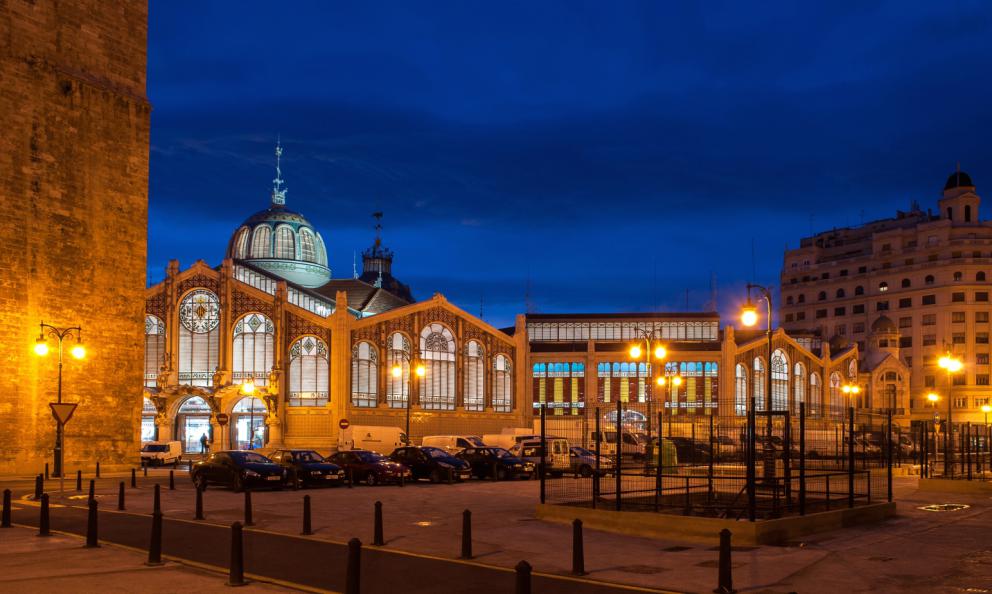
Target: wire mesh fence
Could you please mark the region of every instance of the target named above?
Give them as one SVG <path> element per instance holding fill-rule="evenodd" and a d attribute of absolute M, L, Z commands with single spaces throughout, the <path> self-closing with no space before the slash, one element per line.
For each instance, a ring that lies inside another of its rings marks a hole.
<path fill-rule="evenodd" d="M 849 410 L 819 411 L 817 418 L 807 417 L 804 405 L 794 415 L 789 411 L 758 412 L 743 416 L 717 416 L 713 408 L 698 414 L 656 409 L 651 403 L 619 403 L 614 406 L 589 407 L 565 415 L 552 408 L 539 407 L 540 429 L 545 449 L 541 496 L 544 503 L 598 507 L 620 511 L 650 511 L 727 518 L 771 518 L 891 500 L 891 468 L 915 452 L 912 445 L 904 446 L 903 435 L 892 425 L 890 416 Z"/>
<path fill-rule="evenodd" d="M 914 462 L 920 465 L 920 475 L 925 478 L 935 478 L 965 480 L 992 481 L 992 426 L 986 423 L 948 423 L 944 421 L 936 420 L 916 424 L 912 429 L 910 438 L 916 446 L 913 452 Z"/>

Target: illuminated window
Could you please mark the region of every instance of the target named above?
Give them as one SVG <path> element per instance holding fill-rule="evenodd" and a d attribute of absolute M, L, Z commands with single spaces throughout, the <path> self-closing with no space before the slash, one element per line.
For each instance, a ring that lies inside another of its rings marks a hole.
<path fill-rule="evenodd" d="M 494 359 L 493 372 L 493 407 L 496 412 L 511 412 L 513 403 L 512 392 L 513 379 L 512 381 L 512 366 L 508 357 L 502 354 L 498 354 Z"/>
<path fill-rule="evenodd" d="M 806 374 L 805 367 L 800 363 L 796 363 L 794 367 L 794 397 L 793 414 L 799 414 L 799 406 L 801 403 L 805 403 L 806 381 Z M 806 414 L 810 413 L 807 409 Z"/>
<path fill-rule="evenodd" d="M 456 403 L 456 374 L 455 370 L 456 352 L 454 337 L 448 328 L 439 323 L 433 323 L 423 328 L 420 337 L 420 356 L 426 368 L 426 375 L 421 382 L 420 403 L 422 408 L 430 410 L 454 410 Z"/>
<path fill-rule="evenodd" d="M 351 366 L 352 380 L 352 404 L 357 407 L 370 408 L 377 406 L 378 388 L 378 356 L 376 348 L 368 342 L 363 341 L 353 345 Z"/>
<path fill-rule="evenodd" d="M 485 393 L 484 354 L 481 346 L 476 340 L 470 340 L 465 344 L 464 375 L 465 384 L 464 391 L 464 408 L 469 411 L 483 411 L 485 407 Z"/>
<path fill-rule="evenodd" d="M 747 414 L 748 393 L 747 388 L 747 371 L 744 365 L 737 364 L 735 370 L 735 414 L 739 416 L 743 416 Z"/>
<path fill-rule="evenodd" d="M 217 296 L 211 291 L 204 289 L 194 289 L 184 296 L 179 305 L 179 337 L 178 360 L 179 366 L 178 375 L 179 383 L 196 386 L 211 386 L 213 375 L 219 364 L 219 338 L 220 305 Z"/>
<path fill-rule="evenodd" d="M 301 260 L 308 262 L 317 262 L 317 256 L 314 235 L 309 229 L 301 228 L 300 234 Z"/>
<path fill-rule="evenodd" d="M 809 409 L 809 414 L 815 416 L 822 414 L 822 386 L 820 380 L 819 375 L 815 373 L 810 373 L 810 380 Z"/>
<path fill-rule="evenodd" d="M 387 363 L 389 368 L 387 372 L 387 391 L 386 395 L 387 405 L 391 408 L 405 408 L 409 397 L 410 377 L 410 361 L 412 354 L 410 342 L 404 334 L 397 332 L 390 335 L 388 340 Z M 399 377 L 394 376 L 392 369 L 400 367 Z"/>
<path fill-rule="evenodd" d="M 155 387 L 157 377 L 165 361 L 166 337 L 166 328 L 164 322 L 159 318 L 150 314 L 145 315 L 145 351 L 144 374 L 144 386 L 149 387 Z"/>
<path fill-rule="evenodd" d="M 251 258 L 266 258 L 271 257 L 271 229 L 265 225 L 256 226 L 252 236 L 251 253 Z"/>
<path fill-rule="evenodd" d="M 242 227 L 237 234 L 234 242 L 233 257 L 242 259 L 247 257 L 247 246 L 250 233 L 249 229 L 246 227 Z"/>
<path fill-rule="evenodd" d="M 273 365 L 273 354 L 274 328 L 270 318 L 260 313 L 250 313 L 238 320 L 234 327 L 232 349 L 233 360 L 232 371 L 232 378 L 234 382 L 241 383 L 252 377 L 255 385 L 263 386 L 267 385 L 268 375 Z"/>
<path fill-rule="evenodd" d="M 275 258 L 284 259 L 295 259 L 295 234 L 292 228 L 286 225 L 280 225 L 276 230 Z"/>
<path fill-rule="evenodd" d="M 766 367 L 763 360 L 759 357 L 755 357 L 753 361 L 753 389 L 755 397 L 755 411 L 761 411 L 765 410 L 765 379 Z"/>
<path fill-rule="evenodd" d="M 289 393 L 288 406 L 325 406 L 328 402 L 328 353 L 326 344 L 320 339 L 314 336 L 304 336 L 295 341 L 290 348 Z"/>
<path fill-rule="evenodd" d="M 788 359 L 785 354 L 781 349 L 777 349 L 773 352 L 771 363 L 772 394 L 771 396 L 772 410 L 779 411 L 784 411 L 788 410 L 789 395 L 789 364 Z"/>
<path fill-rule="evenodd" d="M 829 384 L 830 414 L 837 415 L 842 414 L 845 406 L 841 393 L 841 374 L 834 372 L 830 375 Z"/>

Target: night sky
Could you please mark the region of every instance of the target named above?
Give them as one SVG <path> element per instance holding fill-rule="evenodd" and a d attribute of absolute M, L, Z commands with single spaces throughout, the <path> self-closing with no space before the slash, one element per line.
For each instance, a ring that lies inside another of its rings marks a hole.
<path fill-rule="evenodd" d="M 230 235 L 249 214 L 267 207 L 274 175 L 274 144 L 281 133 L 288 207 L 306 215 L 324 236 L 334 277 L 351 277 L 352 259 L 374 239 L 372 211 L 384 210 L 384 243 L 395 251 L 394 272 L 422 300 L 439 291 L 464 309 L 502 327 L 527 308 L 544 313 L 707 309 L 715 284 L 718 310 L 730 317 L 748 279 L 777 285 L 783 250 L 813 232 L 886 217 L 918 200 L 923 208 L 932 207 L 957 161 L 982 191 L 992 187 L 992 5 L 984 2 L 834 2 L 815 9 L 804 3 L 706 3 L 705 9 L 666 2 L 217 2 L 158 0 L 149 3 L 148 95 L 153 105 L 149 221 L 149 283 L 161 281 L 167 261 L 220 263 Z"/>

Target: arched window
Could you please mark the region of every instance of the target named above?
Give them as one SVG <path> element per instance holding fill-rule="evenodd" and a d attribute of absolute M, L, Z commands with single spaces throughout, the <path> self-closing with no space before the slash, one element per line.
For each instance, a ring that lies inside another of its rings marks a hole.
<path fill-rule="evenodd" d="M 986 280 L 986 273 L 982 271 L 976 273 L 976 282 L 985 282 Z"/>
<path fill-rule="evenodd" d="M 800 303 L 805 303 L 805 295 L 803 294 L 799 294 L 798 297 L 797 302 Z"/>
<path fill-rule="evenodd" d="M 249 313 L 238 320 L 234 327 L 232 349 L 233 362 L 232 369 L 232 380 L 236 383 L 242 383 L 251 377 L 256 386 L 267 386 L 268 375 L 273 366 L 274 358 L 274 328 L 271 320 L 266 316 L 260 313 Z"/>
<path fill-rule="evenodd" d="M 811 373 L 810 376 L 809 414 L 812 416 L 818 416 L 822 414 L 822 386 L 819 375 L 816 373 Z"/>
<path fill-rule="evenodd" d="M 747 384 L 747 371 L 744 365 L 737 364 L 735 370 L 735 414 L 738 416 L 745 416 L 747 413 L 748 393 Z"/>
<path fill-rule="evenodd" d="M 860 285 L 855 287 L 855 292 L 853 293 L 857 296 L 858 295 L 862 295 L 864 294 L 864 290 L 863 286 L 860 286 Z"/>
<path fill-rule="evenodd" d="M 426 375 L 421 382 L 420 402 L 422 408 L 429 410 L 451 410 L 455 409 L 456 393 L 455 369 L 456 351 L 454 337 L 448 328 L 439 323 L 431 323 L 422 330 L 420 338 L 420 355 L 426 368 Z"/>
<path fill-rule="evenodd" d="M 353 345 L 351 370 L 352 378 L 352 404 L 357 407 L 370 408 L 377 406 L 378 389 L 378 356 L 375 347 L 368 342 L 363 341 Z"/>
<path fill-rule="evenodd" d="M 800 363 L 794 364 L 794 378 L 793 385 L 794 397 L 793 414 L 799 415 L 799 404 L 805 403 L 806 385 L 806 374 L 805 367 Z M 808 415 L 809 411 L 807 407 L 806 414 Z"/>
<path fill-rule="evenodd" d="M 286 225 L 280 225 L 276 230 L 275 257 L 282 259 L 296 259 L 295 238 L 295 234 L 292 228 Z"/>
<path fill-rule="evenodd" d="M 410 342 L 404 334 L 397 332 L 390 335 L 387 342 L 387 364 L 389 368 L 387 372 L 387 391 L 386 395 L 387 405 L 391 408 L 406 408 L 409 395 L 412 350 Z M 397 374 L 393 372 L 397 367 L 401 371 Z"/>
<path fill-rule="evenodd" d="M 845 291 L 843 288 L 839 288 L 836 292 L 836 298 L 843 298 L 846 296 Z"/>
<path fill-rule="evenodd" d="M 157 414 L 157 409 L 149 398 L 143 398 L 141 437 L 142 442 L 157 440 L 157 428 L 155 424 L 155 418 Z"/>
<path fill-rule="evenodd" d="M 953 274 L 953 281 L 955 282 L 959 282 L 962 280 L 963 276 L 962 272 L 956 270 Z"/>
<path fill-rule="evenodd" d="M 829 378 L 829 397 L 830 411 L 828 411 L 831 416 L 842 414 L 844 406 L 841 389 L 842 382 L 840 373 L 832 372 Z"/>
<path fill-rule="evenodd" d="M 485 407 L 484 380 L 484 364 L 483 349 L 477 341 L 471 340 L 466 343 L 464 351 L 465 358 L 464 363 L 464 408 L 469 411 L 483 411 Z"/>
<path fill-rule="evenodd" d="M 267 258 L 271 257 L 271 229 L 266 225 L 261 225 L 256 227 L 252 235 L 251 258 Z"/>
<path fill-rule="evenodd" d="M 493 368 L 493 407 L 495 412 L 511 412 L 513 407 L 513 388 L 512 366 L 509 358 L 502 354 L 498 354 L 494 359 Z"/>
<path fill-rule="evenodd" d="M 785 353 L 780 349 L 776 349 L 773 353 L 771 361 L 772 397 L 771 396 L 772 410 L 777 411 L 787 411 L 789 400 L 789 362 Z"/>
<path fill-rule="evenodd" d="M 176 439 L 182 442 L 184 452 L 202 452 L 203 450 L 200 440 L 205 434 L 209 441 L 212 437 L 212 430 L 210 422 L 211 408 L 204 399 L 198 396 L 194 396 L 185 400 L 179 408 L 174 428 Z"/>
<path fill-rule="evenodd" d="M 234 241 L 233 254 L 234 258 L 245 258 L 247 255 L 247 248 L 250 231 L 249 231 L 248 227 L 242 227 L 238 232 Z"/>
<path fill-rule="evenodd" d="M 936 278 L 932 275 L 927 275 L 925 278 L 925 283 L 926 285 L 930 285 L 934 284 Z"/>
<path fill-rule="evenodd" d="M 314 236 L 310 230 L 305 228 L 301 228 L 299 236 L 300 237 L 301 257 L 302 260 L 308 262 L 317 262 L 317 257 Z"/>
<path fill-rule="evenodd" d="M 901 282 L 901 287 L 904 288 L 910 288 L 911 286 L 911 280 L 907 278 L 903 278 Z"/>
<path fill-rule="evenodd" d="M 879 292 L 885 292 L 887 291 L 889 287 L 887 282 L 883 281 L 879 283 L 878 288 Z"/>
<path fill-rule="evenodd" d="M 827 294 L 825 291 L 821 291 L 818 295 L 818 300 L 821 301 L 826 299 L 827 298 Z"/>
<path fill-rule="evenodd" d="M 289 389 L 288 406 L 322 406 L 328 404 L 328 353 L 326 344 L 319 338 L 312 336 L 304 336 L 294 342 L 290 348 Z"/>
<path fill-rule="evenodd" d="M 219 338 L 220 305 L 217 296 L 211 291 L 204 289 L 194 289 L 182 298 L 179 308 L 179 338 L 178 361 L 179 365 L 178 376 L 179 383 L 196 386 L 211 386 L 214 373 L 219 364 Z"/>
<path fill-rule="evenodd" d="M 753 375 L 752 388 L 755 399 L 755 411 L 761 411 L 765 410 L 765 387 L 766 381 L 765 377 L 766 369 L 763 359 L 759 357 L 755 357 L 753 361 Z"/>
<path fill-rule="evenodd" d="M 317 231 L 315 244 L 316 252 L 316 259 L 317 263 L 323 265 L 327 265 L 326 249 L 322 238 Z"/>
<path fill-rule="evenodd" d="M 165 362 L 166 336 L 166 328 L 164 322 L 159 318 L 150 314 L 145 315 L 145 351 L 144 374 L 144 386 L 149 387 L 155 387 L 157 376 Z"/>
<path fill-rule="evenodd" d="M 231 447 L 235 449 L 255 449 L 264 447 L 268 440 L 267 429 L 265 422 L 268 412 L 262 400 L 256 397 L 243 397 L 232 409 L 231 425 L 233 429 L 230 433 Z"/>

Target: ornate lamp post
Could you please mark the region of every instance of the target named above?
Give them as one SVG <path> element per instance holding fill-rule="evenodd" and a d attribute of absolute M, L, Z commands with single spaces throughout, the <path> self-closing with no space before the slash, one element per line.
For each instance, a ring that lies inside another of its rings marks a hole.
<path fill-rule="evenodd" d="M 953 386 L 951 374 L 963 370 L 963 362 L 949 352 L 938 360 L 938 365 L 946 370 L 948 390 L 947 409 L 947 429 L 944 434 L 944 469 L 945 477 L 950 475 L 952 467 L 950 456 L 950 437 L 952 430 L 952 386 Z"/>
<path fill-rule="evenodd" d="M 64 341 L 72 337 L 76 337 L 76 344 L 72 346 L 70 351 L 73 357 L 79 360 L 85 359 L 86 351 L 81 341 L 81 326 L 60 328 L 40 322 L 40 335 L 36 340 L 34 347 L 35 354 L 39 356 L 46 356 L 49 351 L 47 337 L 56 338 L 58 345 L 58 372 L 57 403 L 62 405 L 62 380 Z M 63 477 L 64 450 L 63 445 L 63 423 L 58 422 L 57 426 L 55 447 L 54 476 Z"/>
<path fill-rule="evenodd" d="M 629 353 L 632 360 L 637 361 L 643 356 L 648 376 L 645 380 L 645 397 L 647 404 L 648 459 L 652 458 L 652 414 L 652 403 L 653 397 L 650 377 L 654 375 L 651 364 L 652 354 L 657 361 L 663 361 L 667 355 L 667 349 L 662 344 L 655 344 L 652 350 L 652 343 L 657 340 L 654 331 L 649 331 L 637 329 L 642 338 L 640 342 L 630 347 Z M 665 382 L 664 377 L 659 374 L 657 381 L 658 386 L 664 386 Z M 642 350 L 641 345 L 645 346 Z"/>
<path fill-rule="evenodd" d="M 741 312 L 741 320 L 744 326 L 752 327 L 757 324 L 759 317 L 756 307 L 751 300 L 751 290 L 757 290 L 766 304 L 766 320 L 767 362 L 765 372 L 765 408 L 767 413 L 766 440 L 763 446 L 764 474 L 767 478 L 774 477 L 775 472 L 774 447 L 772 443 L 773 422 L 771 413 L 772 385 L 772 309 L 772 297 L 768 288 L 757 284 L 747 283 L 747 301 Z M 752 388 L 748 403 L 748 425 L 750 458 L 747 470 L 748 477 L 749 520 L 754 520 L 755 498 L 754 482 L 755 478 L 756 424 L 755 395 L 756 387 L 752 381 Z"/>
<path fill-rule="evenodd" d="M 409 446 L 411 443 L 410 432 L 410 421 L 411 401 L 412 395 L 408 386 L 405 402 L 406 415 L 405 424 L 406 445 Z M 402 365 L 397 364 L 392 367 L 391 372 L 394 378 L 401 378 L 403 373 Z M 415 365 L 415 373 L 418 378 L 423 378 L 426 374 L 426 367 L 422 364 Z M 412 365 L 413 360 L 410 354 L 404 350 L 397 350 L 403 360 Z"/>

